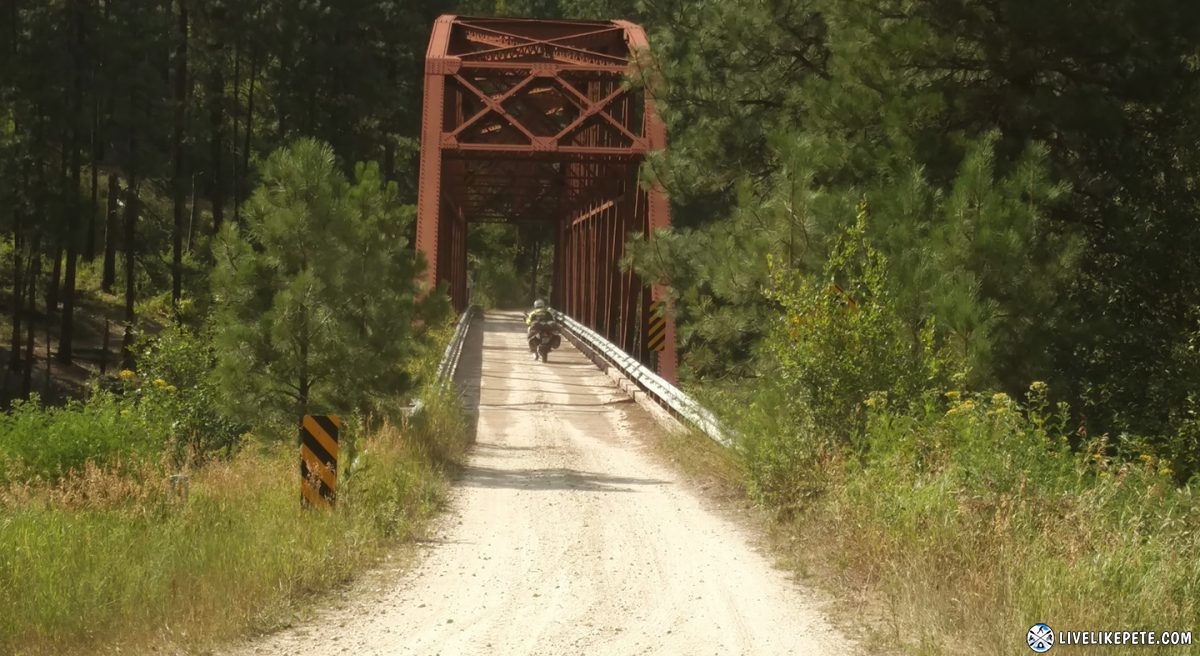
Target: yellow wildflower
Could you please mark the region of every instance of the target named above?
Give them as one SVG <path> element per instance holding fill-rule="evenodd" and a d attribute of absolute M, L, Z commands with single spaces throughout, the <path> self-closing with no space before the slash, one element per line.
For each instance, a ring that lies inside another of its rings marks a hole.
<path fill-rule="evenodd" d="M 952 390 L 952 391 L 945 392 L 944 396 L 949 400 L 956 403 L 958 402 L 961 396 L 961 391 Z"/>
<path fill-rule="evenodd" d="M 1002 392 L 997 392 L 992 397 L 992 403 L 998 405 L 1008 405 L 1011 401 L 1010 397 L 1006 394 Z"/>
<path fill-rule="evenodd" d="M 1031 391 L 1037 393 L 1044 393 L 1048 389 L 1048 385 L 1043 381 L 1035 381 L 1031 383 L 1030 388 Z"/>
<path fill-rule="evenodd" d="M 156 387 L 163 388 L 167 387 L 167 384 L 165 380 L 161 378 L 157 378 L 152 382 Z"/>
<path fill-rule="evenodd" d="M 118 377 L 122 380 L 126 381 L 130 381 L 134 379 L 136 375 L 132 370 L 127 369 L 123 369 L 118 373 Z"/>
<path fill-rule="evenodd" d="M 968 413 L 974 410 L 976 406 L 975 400 L 967 399 L 947 411 L 946 416 L 951 416 Z"/>

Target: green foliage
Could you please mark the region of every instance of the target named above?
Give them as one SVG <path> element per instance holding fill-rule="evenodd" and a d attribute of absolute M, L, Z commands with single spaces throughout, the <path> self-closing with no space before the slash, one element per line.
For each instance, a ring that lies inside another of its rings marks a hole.
<path fill-rule="evenodd" d="M 933 322 L 912 327 L 898 314 L 887 272 L 887 260 L 867 239 L 866 204 L 859 207 L 856 223 L 833 249 L 822 277 L 802 277 L 798 280 L 777 269 L 773 273 L 773 287 L 766 293 L 782 310 L 779 322 L 765 345 L 765 360 L 776 363 L 772 377 L 796 403 L 807 405 L 821 429 L 844 439 L 855 435 L 862 424 L 861 405 L 871 393 L 885 392 L 902 404 L 916 400 L 924 389 L 946 382 L 952 362 L 938 349 Z"/>
<path fill-rule="evenodd" d="M 0 415 L 0 481 L 40 479 L 55 480 L 83 470 L 88 463 L 102 467 L 136 467 L 169 456 L 167 465 L 176 468 L 202 461 L 219 450 L 229 454 L 246 427 L 229 419 L 219 408 L 217 390 L 211 375 L 215 361 L 213 347 L 208 335 L 175 325 L 139 344 L 140 372 L 122 370 L 108 388 L 94 387 L 86 399 L 68 402 L 64 407 L 45 406 L 37 399 L 15 402 L 11 412 Z"/>
<path fill-rule="evenodd" d="M 263 181 L 247 209 L 246 229 L 227 224 L 216 246 L 216 267 L 213 274 L 217 353 L 217 381 L 230 414 L 246 421 L 293 420 L 310 409 L 347 414 L 382 410 L 383 399 L 395 399 L 413 386 L 409 370 L 427 335 L 424 326 L 436 325 L 446 315 L 447 303 L 441 295 L 431 294 L 419 300 L 416 279 L 422 266 L 404 236 L 413 216 L 412 208 L 400 204 L 395 185 L 383 185 L 376 166 L 359 164 L 352 184 L 337 171 L 331 149 L 310 139 L 274 153 L 264 165 Z"/>
<path fill-rule="evenodd" d="M 1111 457 L 1112 446 L 1103 439 L 1088 440 L 1075 452 L 1068 408 L 1049 404 L 1047 385 L 1038 381 L 1029 388 L 1025 407 L 1003 394 L 972 394 L 956 390 L 927 397 L 920 406 L 904 408 L 877 396 L 871 400 L 865 437 L 870 446 L 865 456 L 836 466 L 840 484 L 811 509 L 814 517 L 831 507 L 841 514 L 822 535 L 835 535 L 831 549 L 844 549 L 843 564 L 880 572 L 898 607 L 911 608 L 918 641 L 940 636 L 935 642 L 957 647 L 932 653 L 956 653 L 968 645 L 976 653 L 1018 653 L 1003 647 L 1037 620 L 1068 625 L 1101 625 L 1122 621 L 1193 626 L 1200 616 L 1195 590 L 1200 586 L 1200 571 L 1189 565 L 1200 553 L 1200 541 L 1190 528 L 1200 517 L 1200 505 L 1191 488 L 1176 488 L 1170 464 L 1128 442 L 1118 445 L 1121 457 Z M 957 590 L 953 600 L 946 598 L 945 589 Z"/>
<path fill-rule="evenodd" d="M 1045 380 L 1073 403 L 1092 431 L 1152 433 L 1163 450 L 1188 412 L 1188 396 L 1200 379 L 1193 348 L 1198 270 L 1188 254 L 1197 240 L 1194 136 L 1200 132 L 1192 107 L 1200 93 L 1193 50 L 1200 39 L 1196 8 L 1175 3 L 1111 3 L 1090 12 L 1046 10 L 1036 2 L 944 4 L 928 0 L 884 6 L 811 0 L 773 2 L 747 1 L 644 6 L 655 50 L 656 101 L 671 130 L 671 149 L 650 162 L 644 177 L 664 183 L 672 194 L 676 229 L 657 245 L 635 248 L 633 262 L 639 273 L 674 287 L 685 371 L 704 379 L 754 376 L 753 358 L 774 310 L 773 301 L 754 289 L 766 284 L 766 254 L 807 276 L 822 271 L 833 244 L 845 228 L 845 215 L 828 209 L 865 196 L 872 206 L 871 237 L 888 261 L 896 311 L 913 328 L 932 316 L 948 347 L 968 364 L 970 384 L 1017 394 L 1029 380 Z M 1124 44 L 1098 60 L 1094 43 Z"/>
<path fill-rule="evenodd" d="M 166 436 L 160 417 L 139 411 L 134 404 L 110 392 L 96 391 L 86 402 L 73 401 L 62 407 L 44 407 L 36 396 L 32 400 L 15 402 L 10 412 L 0 415 L 0 482 L 35 478 L 56 479 L 91 462 L 109 465 L 134 464 L 146 459 L 154 459 L 161 453 Z"/>
<path fill-rule="evenodd" d="M 213 376 L 217 358 L 210 329 L 192 330 L 181 324 L 173 324 L 159 334 L 147 340 L 140 350 L 138 377 L 144 383 L 133 393 L 147 395 L 142 403 L 169 422 L 173 454 L 178 463 L 189 457 L 200 458 L 209 453 L 220 450 L 230 453 L 247 427 L 227 417 L 220 403 L 219 391 Z"/>
<path fill-rule="evenodd" d="M 537 298 L 548 298 L 553 272 L 553 251 L 549 244 L 553 242 L 552 225 L 536 225 L 478 224 L 469 227 L 468 240 L 468 274 L 473 282 L 472 302 L 487 308 L 504 308 L 527 307 Z"/>
<path fill-rule="evenodd" d="M 360 438 L 362 459 L 351 476 L 343 478 L 337 513 L 299 511 L 294 447 L 245 448 L 232 459 L 213 462 L 191 474 L 185 497 L 152 468 L 135 469 L 128 477 L 94 468 L 54 485 L 0 486 L 0 587 L 23 593 L 0 597 L 0 652 L 38 656 L 91 654 L 109 649 L 138 653 L 161 650 L 164 637 L 176 647 L 207 649 L 292 620 L 296 605 L 346 582 L 417 532 L 425 520 L 440 507 L 445 495 L 447 463 L 434 453 L 460 453 L 468 436 L 455 405 L 427 403 L 428 422 L 403 429 L 387 425 Z"/>

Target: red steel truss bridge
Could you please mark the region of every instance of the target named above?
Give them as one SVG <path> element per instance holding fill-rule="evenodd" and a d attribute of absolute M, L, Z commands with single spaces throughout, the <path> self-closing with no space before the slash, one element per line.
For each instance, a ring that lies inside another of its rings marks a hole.
<path fill-rule="evenodd" d="M 455 307 L 461 311 L 467 303 L 467 225 L 480 222 L 541 223 L 555 226 L 555 256 L 551 304 L 674 382 L 677 362 L 674 319 L 667 313 L 661 351 L 651 351 L 647 337 L 654 307 L 667 298 L 664 287 L 646 284 L 618 266 L 629 236 L 651 238 L 655 230 L 669 226 L 669 202 L 663 190 L 639 186 L 639 168 L 648 153 L 666 148 L 666 130 L 638 79 L 649 46 L 643 28 L 627 21 L 561 21 L 445 16 L 435 22 L 426 58 L 416 248 L 426 256 L 430 287 L 445 283 Z"/>

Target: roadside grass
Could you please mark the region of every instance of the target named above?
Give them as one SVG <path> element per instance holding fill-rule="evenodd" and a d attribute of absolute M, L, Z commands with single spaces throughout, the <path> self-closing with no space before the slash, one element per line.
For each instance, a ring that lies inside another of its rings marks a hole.
<path fill-rule="evenodd" d="M 1119 454 L 1101 439 L 1074 451 L 1068 445 L 1065 416 L 1036 402 L 1024 409 L 1003 395 L 969 395 L 953 392 L 949 408 L 933 402 L 918 410 L 890 409 L 882 398 L 871 411 L 861 452 L 832 451 L 795 460 L 777 453 L 773 463 L 796 462 L 790 470 L 754 473 L 763 461 L 747 463 L 748 487 L 774 513 L 786 557 L 794 568 L 843 597 L 866 598 L 864 613 L 880 621 L 869 621 L 867 646 L 919 655 L 972 654 L 1006 656 L 1030 653 L 1025 634 L 1032 625 L 1045 622 L 1056 631 L 1193 631 L 1193 646 L 1155 649 L 1173 653 L 1200 653 L 1200 503 L 1194 488 L 1175 484 L 1168 464 L 1150 455 Z M 769 443 L 747 451 L 762 459 L 764 450 L 813 443 L 764 432 L 768 425 L 759 423 L 750 439 Z M 1146 646 L 1090 647 L 1115 655 L 1146 653 Z M 804 495 L 762 492 L 764 483 L 792 485 Z"/>
<path fill-rule="evenodd" d="M 250 444 L 230 460 L 214 461 L 192 473 L 186 498 L 168 484 L 162 467 L 150 462 L 122 467 L 88 465 L 55 482 L 9 483 L 0 489 L 0 606 L 0 653 L 39 656 L 147 651 L 165 645 L 202 649 L 286 622 L 301 603 L 348 581 L 391 547 L 417 534 L 445 497 L 447 471 L 465 450 L 466 425 L 452 398 L 427 398 L 425 412 L 403 427 L 385 425 L 358 440 L 348 476 L 342 472 L 337 512 L 300 511 L 295 444 Z"/>

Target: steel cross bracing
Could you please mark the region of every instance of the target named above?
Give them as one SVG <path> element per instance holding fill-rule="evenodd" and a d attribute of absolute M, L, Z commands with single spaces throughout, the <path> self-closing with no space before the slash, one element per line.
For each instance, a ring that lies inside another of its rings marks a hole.
<path fill-rule="evenodd" d="M 666 148 L 666 131 L 644 89 L 628 80 L 636 76 L 635 63 L 649 49 L 643 28 L 625 21 L 554 21 L 446 16 L 436 20 L 426 58 L 418 215 L 417 246 L 428 262 L 426 280 L 431 288 L 444 282 L 457 310 L 467 304 L 467 224 L 484 222 L 547 223 L 557 226 L 551 303 L 673 382 L 676 377 L 675 326 L 668 312 L 666 346 L 656 355 L 645 347 L 650 302 L 667 299 L 664 287 L 646 284 L 619 267 L 627 237 L 652 238 L 654 231 L 669 226 L 669 204 L 664 192 L 639 186 L 638 169 L 648 153 Z"/>

